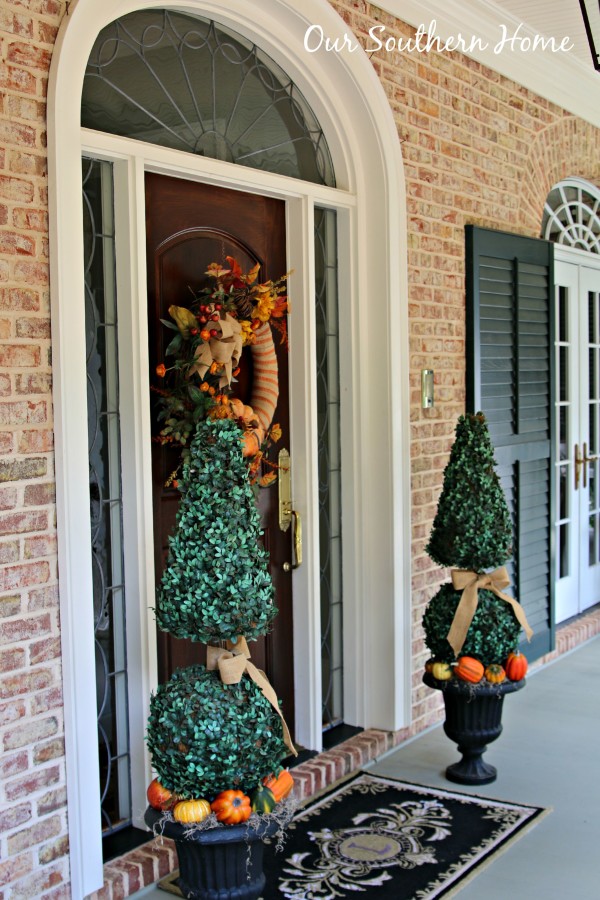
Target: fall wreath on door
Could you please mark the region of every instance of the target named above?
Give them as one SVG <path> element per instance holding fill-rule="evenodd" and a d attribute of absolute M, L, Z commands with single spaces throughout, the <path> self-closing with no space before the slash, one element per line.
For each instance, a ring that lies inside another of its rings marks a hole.
<path fill-rule="evenodd" d="M 285 292 L 288 273 L 275 280 L 259 282 L 259 263 L 244 273 L 235 258 L 226 256 L 227 269 L 217 262 L 210 263 L 206 272 L 211 284 L 194 294 L 188 307 L 172 305 L 168 309 L 171 320 L 160 319 L 163 325 L 176 333 L 164 352 L 171 365 L 161 362 L 156 368 L 157 375 L 165 381 L 162 388 L 153 388 L 160 395 L 161 407 L 158 418 L 164 425 L 154 440 L 162 444 L 176 444 L 182 448 L 181 463 L 170 475 L 167 484 L 176 485 L 179 470 L 189 454 L 189 444 L 198 422 L 204 419 L 233 419 L 242 431 L 243 454 L 247 461 L 252 482 L 264 488 L 276 480 L 275 464 L 268 459 L 268 448 L 281 437 L 281 428 L 273 420 L 279 394 L 278 369 L 272 329 L 280 333 L 282 343 L 287 344 L 286 316 L 289 306 Z M 234 394 L 243 350 L 250 347 L 253 367 L 252 392 L 247 404 Z"/>

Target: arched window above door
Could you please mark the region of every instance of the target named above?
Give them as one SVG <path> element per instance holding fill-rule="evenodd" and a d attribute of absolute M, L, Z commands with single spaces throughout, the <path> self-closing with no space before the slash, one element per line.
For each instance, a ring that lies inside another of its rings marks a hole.
<path fill-rule="evenodd" d="M 332 159 L 323 131 L 302 93 L 275 61 L 244 37 L 212 21 L 167 10 L 142 10 L 124 16 L 103 28 L 95 42 L 86 69 L 82 99 L 82 123 L 85 127 L 335 187 Z"/>
<path fill-rule="evenodd" d="M 569 178 L 552 187 L 545 204 L 542 227 L 542 237 L 556 243 L 597 254 L 600 254 L 600 190 L 590 183 L 578 178 Z"/>

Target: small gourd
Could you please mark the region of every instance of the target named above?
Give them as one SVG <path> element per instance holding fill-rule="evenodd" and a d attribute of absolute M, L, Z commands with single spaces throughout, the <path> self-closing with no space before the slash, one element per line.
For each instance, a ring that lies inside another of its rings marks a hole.
<path fill-rule="evenodd" d="M 512 681 L 519 681 L 523 679 L 528 669 L 528 663 L 526 657 L 518 651 L 509 654 L 504 666 L 508 677 Z"/>
<path fill-rule="evenodd" d="M 503 667 L 498 664 L 489 664 L 485 670 L 485 677 L 488 682 L 494 684 L 500 684 L 506 679 L 506 673 Z"/>
<path fill-rule="evenodd" d="M 291 791 L 294 785 L 294 780 L 288 769 L 283 769 L 276 779 L 273 774 L 262 779 L 262 783 L 271 790 L 276 801 L 279 802 L 286 797 Z"/>
<path fill-rule="evenodd" d="M 484 674 L 485 668 L 482 662 L 474 657 L 462 656 L 458 660 L 455 670 L 456 675 L 462 680 L 472 683 L 479 683 L 482 679 Z"/>
<path fill-rule="evenodd" d="M 252 811 L 250 798 L 240 790 L 229 789 L 220 793 L 210 805 L 212 810 L 216 815 L 218 820 L 225 824 L 239 824 L 245 822 L 250 816 Z"/>
<path fill-rule="evenodd" d="M 211 805 L 206 799 L 191 799 L 178 801 L 173 809 L 172 813 L 175 820 L 181 823 L 194 823 L 203 821 L 211 812 Z"/>
<path fill-rule="evenodd" d="M 445 681 L 451 679 L 453 674 L 452 666 L 448 663 L 438 661 L 433 664 L 431 671 L 432 676 L 439 681 Z"/>
<path fill-rule="evenodd" d="M 250 796 L 251 800 L 251 807 L 254 812 L 263 813 L 268 813 L 272 811 L 276 805 L 277 802 L 270 788 L 263 784 L 260 784 L 252 793 Z"/>

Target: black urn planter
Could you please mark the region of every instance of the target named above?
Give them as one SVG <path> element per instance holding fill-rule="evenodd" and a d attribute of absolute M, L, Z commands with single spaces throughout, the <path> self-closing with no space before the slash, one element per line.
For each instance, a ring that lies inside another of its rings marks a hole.
<path fill-rule="evenodd" d="M 273 819 L 261 821 L 257 827 L 245 824 L 199 830 L 186 834 L 186 826 L 174 821 L 166 821 L 156 832 L 174 840 L 178 856 L 180 872 L 178 886 L 187 900 L 257 900 L 262 894 L 266 881 L 263 869 L 263 839 L 276 834 L 282 828 L 281 823 Z M 164 814 L 149 807 L 144 816 L 146 823 L 152 830 Z"/>
<path fill-rule="evenodd" d="M 429 673 L 424 673 L 423 680 L 428 686 L 442 691 L 444 700 L 446 717 L 444 727 L 445 734 L 457 744 L 463 758 L 446 769 L 446 777 L 451 781 L 462 784 L 475 785 L 491 783 L 497 778 L 497 769 L 486 762 L 482 758 L 488 744 L 500 737 L 502 729 L 501 721 L 504 695 L 521 690 L 525 685 L 525 679 L 515 682 L 507 680 L 499 684 L 492 684 L 486 681 L 475 684 L 457 680 L 439 681 Z"/>

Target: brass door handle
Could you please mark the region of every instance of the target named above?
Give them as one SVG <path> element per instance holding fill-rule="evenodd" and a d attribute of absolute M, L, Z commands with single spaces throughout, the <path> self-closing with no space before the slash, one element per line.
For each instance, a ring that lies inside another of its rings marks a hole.
<path fill-rule="evenodd" d="M 287 449 L 282 449 L 278 455 L 279 528 L 285 532 L 292 524 L 292 547 L 293 563 L 285 562 L 283 566 L 284 571 L 288 572 L 299 567 L 302 562 L 302 523 L 300 514 L 293 508 L 291 474 L 291 464 L 290 455 Z"/>
<path fill-rule="evenodd" d="M 286 561 L 283 565 L 283 570 L 287 573 L 299 567 L 302 563 L 302 523 L 300 514 L 296 510 L 292 510 L 292 515 L 294 523 L 293 534 L 293 555 L 294 561 L 290 563 Z"/>
<path fill-rule="evenodd" d="M 584 464 L 584 457 L 579 457 L 579 445 L 576 443 L 574 447 L 574 470 L 575 490 L 579 489 L 580 470 L 580 466 Z"/>
<path fill-rule="evenodd" d="M 588 456 L 587 453 L 587 443 L 584 441 L 583 448 L 583 455 L 579 457 L 579 445 L 575 444 L 574 450 L 575 478 L 575 489 L 579 489 L 580 473 L 580 466 L 583 466 L 583 485 L 584 489 L 587 489 L 588 481 L 588 463 L 596 461 L 600 458 L 598 455 Z"/>
<path fill-rule="evenodd" d="M 584 488 L 587 488 L 587 483 L 588 463 L 598 460 L 598 455 L 590 456 L 588 458 L 587 451 L 587 443 L 584 442 L 583 447 L 583 457 L 582 461 L 584 464 L 584 471 L 583 484 Z"/>
<path fill-rule="evenodd" d="M 302 563 L 303 551 L 302 544 L 302 522 L 300 514 L 295 510 L 293 510 L 294 529 L 293 532 L 293 549 L 294 561 L 292 565 L 292 569 L 297 569 Z"/>

